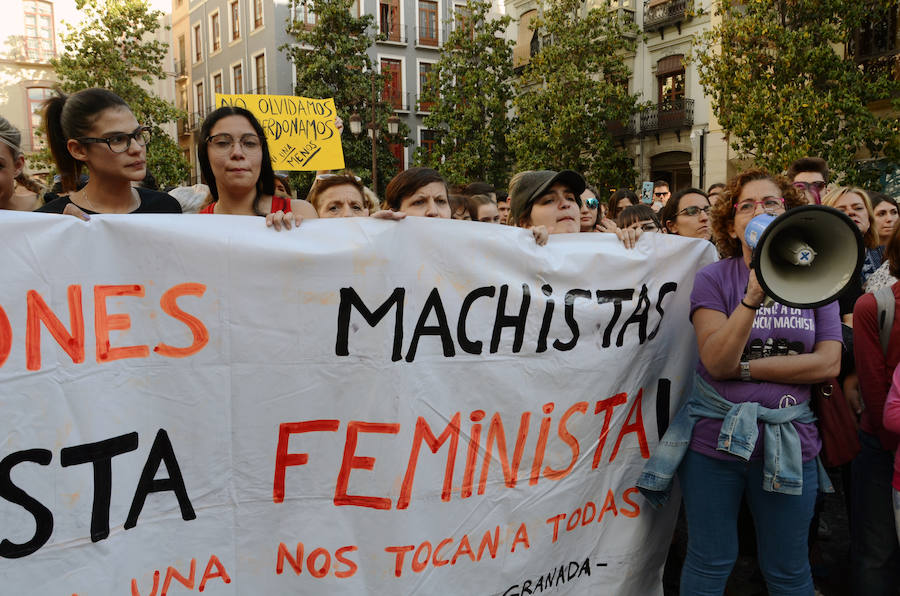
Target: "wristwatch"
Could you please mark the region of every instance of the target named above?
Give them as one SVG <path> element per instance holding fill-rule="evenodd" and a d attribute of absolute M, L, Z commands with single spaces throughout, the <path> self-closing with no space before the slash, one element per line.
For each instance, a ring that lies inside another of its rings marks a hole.
<path fill-rule="evenodd" d="M 741 360 L 740 363 L 740 380 L 749 382 L 753 380 L 750 373 L 750 365 L 749 360 Z"/>

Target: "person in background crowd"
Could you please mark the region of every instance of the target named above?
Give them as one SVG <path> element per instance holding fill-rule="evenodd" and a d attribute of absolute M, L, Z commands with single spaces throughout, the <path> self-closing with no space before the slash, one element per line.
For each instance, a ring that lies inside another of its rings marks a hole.
<path fill-rule="evenodd" d="M 500 190 L 496 192 L 497 198 L 497 206 L 500 217 L 500 223 L 505 226 L 508 222 L 509 206 L 509 198 L 507 192 Z"/>
<path fill-rule="evenodd" d="M 139 124 L 125 101 L 107 89 L 89 88 L 68 96 L 58 95 L 47 100 L 44 105 L 43 125 L 54 162 L 61 177 L 61 188 L 65 195 L 47 203 L 37 210 L 42 212 L 71 214 L 88 220 L 88 214 L 107 213 L 181 213 L 180 203 L 168 194 L 143 188 L 135 188 L 132 183 L 141 182 L 146 176 L 146 146 L 150 139 L 150 128 Z M 86 185 L 77 191 L 76 183 L 85 167 L 90 171 L 90 178 Z"/>
<path fill-rule="evenodd" d="M 39 179 L 30 176 L 23 171 L 15 178 L 15 195 L 17 200 L 22 204 L 38 206 L 43 205 L 46 199 L 53 198 L 58 198 L 54 195 L 50 195 Z"/>
<path fill-rule="evenodd" d="M 869 192 L 872 201 L 875 226 L 879 238 L 882 262 L 880 266 L 866 278 L 864 285 L 864 292 L 872 292 L 881 287 L 893 285 L 897 280 L 890 273 L 889 262 L 884 256 L 884 247 L 891 236 L 898 217 L 898 203 L 888 195 L 877 192 Z"/>
<path fill-rule="evenodd" d="M 488 183 L 481 181 L 475 181 L 466 185 L 462 194 L 470 197 L 476 195 L 488 195 L 492 202 L 497 203 L 497 195 L 495 187 Z"/>
<path fill-rule="evenodd" d="M 603 232 L 615 232 L 618 227 L 616 222 L 620 213 L 627 207 L 639 204 L 638 196 L 632 190 L 623 188 L 615 191 L 611 196 L 609 202 L 609 212 L 606 218 L 601 219 L 599 223 L 599 229 Z"/>
<path fill-rule="evenodd" d="M 490 196 L 483 194 L 476 194 L 468 197 L 467 201 L 469 214 L 472 221 L 477 221 L 487 223 L 500 223 L 500 217 L 496 202 Z"/>
<path fill-rule="evenodd" d="M 818 157 L 806 157 L 793 161 L 786 174 L 794 186 L 803 192 L 808 204 L 820 204 L 822 194 L 829 181 L 829 169 L 825 160 Z"/>
<path fill-rule="evenodd" d="M 681 578 L 681 594 L 722 594 L 738 553 L 737 517 L 742 497 L 746 498 L 756 526 L 759 562 L 770 594 L 813 596 L 814 590 L 808 557 L 807 537 L 818 489 L 830 486 L 824 473 L 820 477 L 817 458 L 821 445 L 809 404 L 811 385 L 836 376 L 840 364 L 841 336 L 837 307 L 834 303 L 815 309 L 802 309 L 790 315 L 797 321 L 788 327 L 775 324 L 793 312 L 780 305 L 763 309 L 764 293 L 749 265 L 753 254 L 743 235 L 752 217 L 764 212 L 776 215 L 805 203 L 805 199 L 785 180 L 756 169 L 743 172 L 729 183 L 727 196 L 734 198 L 732 203 L 718 202 L 713 209 L 713 232 L 723 259 L 698 271 L 691 296 L 691 318 L 697 336 L 700 358 L 687 412 L 694 412 L 694 419 L 678 415 L 664 438 L 669 443 L 691 439 L 678 469 L 688 526 L 688 552 Z M 736 404 L 757 403 L 755 408 L 737 409 Z M 662 452 L 647 465 L 659 463 Z M 737 416 L 725 426 L 724 417 Z"/>
<path fill-rule="evenodd" d="M 710 222 L 710 200 L 702 190 L 694 188 L 689 188 L 676 192 L 670 199 L 659 213 L 660 219 L 664 230 L 668 233 L 694 238 L 710 239 L 712 232 Z"/>
<path fill-rule="evenodd" d="M 469 209 L 469 202 L 467 196 L 460 194 L 449 194 L 448 198 L 450 205 L 452 219 L 459 220 L 471 221 L 472 219 Z"/>
<path fill-rule="evenodd" d="M 900 434 L 885 427 L 886 399 L 900 361 L 900 282 L 889 287 L 895 304 L 895 313 L 886 350 L 882 348 L 880 315 L 875 295 L 863 294 L 856 303 L 853 313 L 853 340 L 856 366 L 864 408 L 861 414 L 859 436 L 861 449 L 851 466 L 851 556 L 854 594 L 870 596 L 895 596 L 900 586 L 900 545 L 892 523 L 891 486 L 893 455 L 900 441 Z M 895 228 L 887 245 L 886 255 L 892 276 L 900 277 L 900 228 Z"/>
<path fill-rule="evenodd" d="M 21 143 L 21 134 L 9 121 L 0 116 L 0 209 L 11 210 L 32 211 L 39 206 L 38 200 L 28 197 L 16 197 L 16 178 L 23 174 L 25 166 L 25 157 L 20 147 Z"/>
<path fill-rule="evenodd" d="M 664 180 L 658 180 L 654 182 L 653 195 L 653 200 L 651 207 L 656 214 L 665 206 L 671 196 L 670 188 L 668 182 Z"/>
<path fill-rule="evenodd" d="M 138 183 L 135 183 L 135 186 L 147 189 L 156 191 L 160 190 L 159 186 L 154 176 L 148 171 L 142 181 Z"/>
<path fill-rule="evenodd" d="M 451 219 L 451 211 L 446 184 L 444 180 L 436 170 L 422 167 L 414 167 L 401 172 L 390 181 L 385 191 L 385 199 L 386 207 L 395 212 L 403 212 L 410 216 L 433 217 Z"/>
<path fill-rule="evenodd" d="M 169 194 L 178 200 L 184 213 L 197 213 L 206 206 L 212 202 L 212 197 L 208 186 L 199 183 L 191 186 L 181 186 L 170 189 Z"/>
<path fill-rule="evenodd" d="M 223 106 L 210 113 L 203 122 L 200 131 L 201 142 L 198 146 L 198 157 L 204 182 L 208 185 L 214 201 L 199 213 L 209 214 L 257 215 L 266 217 L 266 226 L 273 227 L 277 230 L 299 226 L 303 218 L 316 218 L 317 214 L 312 205 L 306 201 L 283 198 L 275 195 L 275 180 L 267 140 L 263 129 L 251 112 L 239 107 Z"/>
<path fill-rule="evenodd" d="M 724 198 L 724 193 L 727 186 L 723 183 L 715 183 L 710 185 L 707 191 L 707 195 L 711 203 L 714 203 Z"/>
<path fill-rule="evenodd" d="M 596 189 L 592 186 L 587 184 L 584 191 L 581 195 L 580 218 L 580 232 L 597 232 L 597 226 L 601 220 L 601 211 Z"/>
<path fill-rule="evenodd" d="M 626 207 L 619 215 L 616 223 L 619 229 L 626 230 L 640 230 L 644 232 L 658 232 L 662 230 L 661 224 L 656 213 L 647 205 L 640 204 Z"/>
<path fill-rule="evenodd" d="M 326 218 L 367 217 L 370 213 L 370 209 L 364 193 L 361 179 L 349 172 L 339 174 L 326 174 L 317 176 L 316 183 L 307 198 L 317 212 L 318 217 Z"/>
<path fill-rule="evenodd" d="M 861 273 L 864 288 L 870 277 L 884 265 L 884 257 L 886 244 L 892 233 L 894 225 L 898 218 L 898 205 L 894 199 L 882 193 L 874 192 L 869 192 L 873 215 L 873 222 L 872 226 L 877 240 L 877 245 L 874 249 L 867 251 L 866 258 Z"/>
<path fill-rule="evenodd" d="M 894 227 L 898 219 L 898 204 L 895 199 L 881 192 L 868 192 L 872 204 L 875 228 L 879 241 L 878 245 L 885 248 L 892 234 Z"/>
<path fill-rule="evenodd" d="M 289 200 L 293 199 L 293 193 L 289 183 L 289 176 L 283 172 L 277 172 L 275 175 L 275 190 L 274 195 Z M 306 200 L 309 200 L 308 196 Z"/>
<path fill-rule="evenodd" d="M 862 285 L 867 277 L 880 265 L 880 254 L 877 250 L 878 239 L 874 224 L 874 215 L 868 193 L 863 189 L 843 186 L 832 189 L 821 198 L 821 204 L 838 209 L 847 215 L 857 226 L 863 237 L 866 250 L 866 261 L 869 265 L 864 264 L 863 269 L 867 270 L 867 274 L 852 281 L 852 285 L 839 297 L 841 317 L 844 323 L 852 327 L 852 316 L 853 308 L 857 298 L 862 294 Z M 872 266 L 874 259 L 878 259 L 878 265 Z"/>

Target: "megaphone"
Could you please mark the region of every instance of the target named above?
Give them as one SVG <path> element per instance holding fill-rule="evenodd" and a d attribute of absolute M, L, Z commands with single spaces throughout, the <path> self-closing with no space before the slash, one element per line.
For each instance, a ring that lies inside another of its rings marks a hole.
<path fill-rule="evenodd" d="M 782 304 L 796 308 L 816 308 L 834 301 L 860 273 L 864 258 L 864 248 L 862 236 L 856 224 L 845 214 L 831 207 L 811 205 L 792 209 L 777 217 L 767 214 L 756 216 L 749 222 L 745 231 L 745 239 L 749 247 L 753 249 L 752 267 L 756 272 L 757 279 L 768 297 Z"/>

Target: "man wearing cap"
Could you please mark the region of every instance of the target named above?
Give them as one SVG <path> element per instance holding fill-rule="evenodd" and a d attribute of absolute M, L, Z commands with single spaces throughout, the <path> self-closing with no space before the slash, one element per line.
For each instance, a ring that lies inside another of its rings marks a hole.
<path fill-rule="evenodd" d="M 536 237 L 541 228 L 545 229 L 547 234 L 576 233 L 580 231 L 580 196 L 584 191 L 586 184 L 581 175 L 571 170 L 564 170 L 559 172 L 548 170 L 532 170 L 518 173 L 511 180 L 509 189 L 510 201 L 509 224 L 514 226 L 533 229 Z M 640 234 L 639 230 L 617 230 L 616 234 L 628 248 L 632 248 Z"/>

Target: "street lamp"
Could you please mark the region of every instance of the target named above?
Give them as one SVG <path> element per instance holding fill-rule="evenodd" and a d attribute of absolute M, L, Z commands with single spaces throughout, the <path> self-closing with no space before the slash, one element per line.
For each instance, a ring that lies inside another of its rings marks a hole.
<path fill-rule="evenodd" d="M 376 74 L 374 70 L 371 73 L 371 104 L 372 108 L 371 119 L 366 126 L 371 140 L 372 158 L 372 183 L 373 189 L 377 194 L 377 131 L 376 104 L 377 100 L 376 89 Z M 362 117 L 357 113 L 353 113 L 349 120 L 351 133 L 358 137 L 362 132 Z M 387 121 L 387 134 L 391 137 L 396 136 L 399 132 L 401 120 L 395 115 L 391 115 Z"/>

